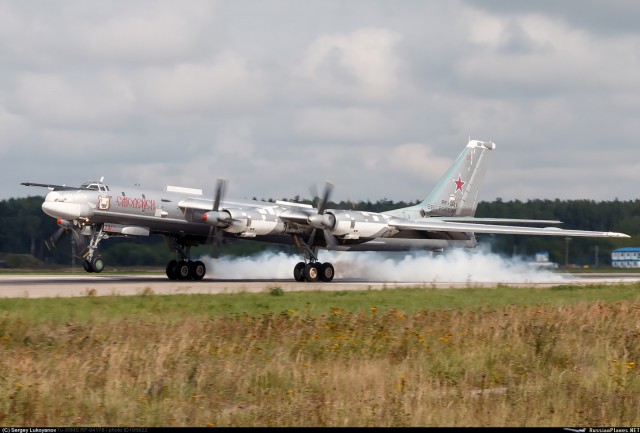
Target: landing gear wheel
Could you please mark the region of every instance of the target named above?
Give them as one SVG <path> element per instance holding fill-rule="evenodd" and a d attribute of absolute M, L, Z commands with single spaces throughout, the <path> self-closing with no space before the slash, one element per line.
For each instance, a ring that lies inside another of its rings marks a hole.
<path fill-rule="evenodd" d="M 327 262 L 320 265 L 320 270 L 319 268 L 320 274 L 319 276 L 322 282 L 329 282 L 333 280 L 335 273 L 333 265 Z"/>
<path fill-rule="evenodd" d="M 83 263 L 83 267 L 86 272 L 91 273 L 93 272 L 93 270 L 91 266 L 91 264 L 88 260 L 84 260 Z"/>
<path fill-rule="evenodd" d="M 91 270 L 96 273 L 101 273 L 104 269 L 104 263 L 100 256 L 98 256 L 93 259 L 90 264 Z"/>
<path fill-rule="evenodd" d="M 206 272 L 206 268 L 203 262 L 201 261 L 196 261 L 191 264 L 190 274 L 194 280 L 202 280 Z"/>
<path fill-rule="evenodd" d="M 184 260 L 178 262 L 176 269 L 178 279 L 181 280 L 185 280 L 190 279 L 190 267 L 188 262 Z"/>
<path fill-rule="evenodd" d="M 305 266 L 303 274 L 307 282 L 317 282 L 319 277 L 319 272 L 318 265 L 315 263 L 310 263 Z"/>
<path fill-rule="evenodd" d="M 172 280 L 176 280 L 178 278 L 177 269 L 177 264 L 178 264 L 176 260 L 173 260 L 169 261 L 166 267 L 166 274 L 168 278 Z"/>
<path fill-rule="evenodd" d="M 294 269 L 293 273 L 295 281 L 300 282 L 304 282 L 305 280 L 304 274 L 305 264 L 304 262 L 298 262 L 294 268 Z"/>

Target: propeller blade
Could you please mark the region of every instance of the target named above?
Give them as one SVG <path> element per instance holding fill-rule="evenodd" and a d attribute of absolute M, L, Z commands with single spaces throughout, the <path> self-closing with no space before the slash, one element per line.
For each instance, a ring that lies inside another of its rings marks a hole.
<path fill-rule="evenodd" d="M 211 253 L 211 257 L 214 258 L 218 258 L 219 254 L 218 253 L 218 247 L 217 236 L 219 232 L 215 226 L 211 226 L 208 234 L 206 244 L 212 246 Z"/>
<path fill-rule="evenodd" d="M 323 196 L 321 200 L 319 201 L 318 206 L 318 214 L 319 214 L 323 213 L 327 206 L 329 202 L 329 198 L 331 194 L 333 188 L 333 184 L 327 182 L 325 186 L 325 188 Z"/>
<path fill-rule="evenodd" d="M 213 206 L 211 216 L 215 218 L 215 223 L 211 227 L 208 234 L 207 243 L 212 246 L 212 258 L 219 258 L 219 249 L 223 242 L 223 234 L 221 230 L 219 230 L 217 224 L 222 221 L 222 216 L 219 212 L 219 207 L 225 193 L 227 180 L 223 178 L 218 178 L 213 200 Z M 208 214 L 203 215 L 203 220 L 207 222 Z"/>
<path fill-rule="evenodd" d="M 307 241 L 307 245 L 309 245 L 309 247 L 312 247 L 314 242 L 317 229 L 315 228 L 313 228 L 309 237 Z"/>
<path fill-rule="evenodd" d="M 323 230 L 323 232 L 326 244 L 329 245 L 334 246 L 339 245 L 339 243 L 336 237 L 327 230 Z"/>
<path fill-rule="evenodd" d="M 83 237 L 80 232 L 80 229 L 76 228 L 72 228 L 71 231 L 74 239 L 76 243 L 76 245 L 81 245 L 85 243 L 83 239 Z"/>
<path fill-rule="evenodd" d="M 215 258 L 219 258 L 220 256 L 220 249 L 223 245 L 224 244 L 223 233 L 221 230 L 216 229 L 214 237 L 215 237 L 214 242 L 213 257 Z"/>
<path fill-rule="evenodd" d="M 319 197 L 317 187 L 315 184 L 313 184 L 309 187 L 309 191 L 311 195 L 311 202 L 312 204 L 317 206 L 319 203 Z"/>
<path fill-rule="evenodd" d="M 88 247 L 87 236 L 81 235 L 81 229 L 77 227 L 73 227 L 75 228 L 70 229 L 72 233 L 74 241 L 79 248 L 79 253 L 77 253 L 77 257 L 84 257 L 86 252 L 88 251 Z"/>
<path fill-rule="evenodd" d="M 223 178 L 218 178 L 218 180 L 214 197 L 213 206 L 213 211 L 218 211 L 220 203 L 225 192 L 226 186 L 226 180 Z"/>
<path fill-rule="evenodd" d="M 44 241 L 46 248 L 50 251 L 51 251 L 55 248 L 56 244 L 62 235 L 66 233 L 66 228 L 62 227 L 60 227 L 49 239 Z"/>

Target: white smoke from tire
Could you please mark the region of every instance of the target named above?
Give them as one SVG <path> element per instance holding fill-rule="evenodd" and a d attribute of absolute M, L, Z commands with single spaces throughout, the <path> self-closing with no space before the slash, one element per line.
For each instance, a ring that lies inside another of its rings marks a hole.
<path fill-rule="evenodd" d="M 563 277 L 547 270 L 537 268 L 522 258 L 507 258 L 478 248 L 474 250 L 454 249 L 440 255 L 434 255 L 429 252 L 380 253 L 376 252 L 346 252 L 320 251 L 320 262 L 330 262 L 334 265 L 337 279 L 349 279 L 386 282 L 459 283 L 541 283 L 563 281 Z M 282 253 L 265 252 L 257 255 L 244 257 L 223 257 L 219 259 L 201 258 L 207 265 L 207 278 L 234 279 L 293 279 L 293 269 L 296 263 L 301 261 L 301 256 Z"/>

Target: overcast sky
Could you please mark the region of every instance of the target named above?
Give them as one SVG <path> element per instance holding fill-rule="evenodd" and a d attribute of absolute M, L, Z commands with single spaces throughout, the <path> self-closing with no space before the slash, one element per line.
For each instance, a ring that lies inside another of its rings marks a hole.
<path fill-rule="evenodd" d="M 133 185 L 162 189 L 166 184 L 201 188 L 211 195 L 217 176 L 228 178 L 228 197 L 286 198 L 310 195 L 308 187 L 330 181 L 335 185 L 332 200 L 422 200 L 470 138 L 496 142 L 480 199 L 484 201 L 545 198 L 610 200 L 639 198 L 640 175 L 640 1 L 502 1 L 356 0 L 110 1 L 72 0 L 58 1 L 0 0 L 0 199 L 42 195 L 47 191 L 19 185 L 25 181 L 74 185 L 104 176 L 106 184 Z"/>

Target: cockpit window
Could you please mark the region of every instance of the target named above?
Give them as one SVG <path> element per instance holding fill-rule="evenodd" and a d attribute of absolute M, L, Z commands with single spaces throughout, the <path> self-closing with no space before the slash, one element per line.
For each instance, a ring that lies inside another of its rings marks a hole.
<path fill-rule="evenodd" d="M 105 185 L 99 182 L 86 182 L 82 184 L 80 188 L 82 189 L 98 191 L 109 191 L 109 188 Z"/>

